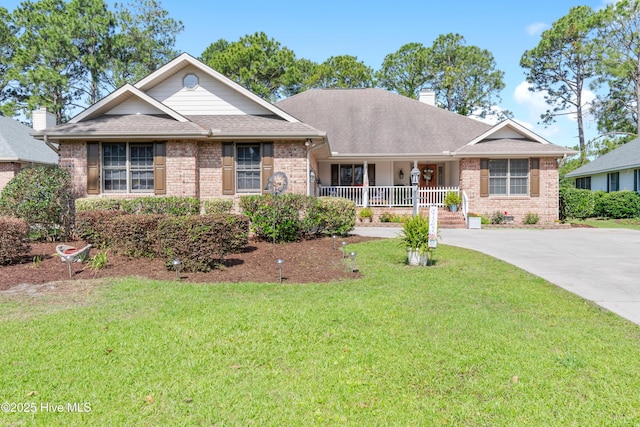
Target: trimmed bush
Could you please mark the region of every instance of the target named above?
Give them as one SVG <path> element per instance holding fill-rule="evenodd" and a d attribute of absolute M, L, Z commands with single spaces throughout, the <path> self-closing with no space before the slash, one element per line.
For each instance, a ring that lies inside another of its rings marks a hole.
<path fill-rule="evenodd" d="M 356 208 L 355 203 L 346 199 L 327 197 L 320 198 L 291 194 L 286 194 L 275 198 L 271 195 L 245 196 L 240 198 L 240 207 L 249 218 L 251 222 L 251 230 L 260 239 L 282 242 L 294 241 L 304 237 L 311 237 L 323 234 L 330 235 L 334 234 L 345 235 L 355 227 L 356 215 Z"/>
<path fill-rule="evenodd" d="M 640 197 L 637 193 L 627 190 L 608 193 L 602 196 L 601 203 L 604 218 L 605 217 L 616 219 L 633 218 L 640 216 Z"/>
<path fill-rule="evenodd" d="M 158 239 L 158 224 L 167 216 L 156 214 L 125 214 L 127 215 L 111 216 L 106 224 L 109 241 L 109 247 L 117 253 L 131 257 L 144 257 L 151 258 L 160 252 L 157 247 Z"/>
<path fill-rule="evenodd" d="M 112 240 L 112 223 L 115 219 L 126 215 L 125 212 L 116 210 L 96 210 L 92 211 L 81 211 L 76 214 L 75 221 L 75 229 L 76 237 L 85 241 L 97 247 L 107 247 L 111 246 Z"/>
<path fill-rule="evenodd" d="M 118 210 L 133 214 L 159 214 L 182 215 L 195 215 L 200 213 L 200 203 L 199 199 L 192 197 L 162 196 L 145 196 L 131 199 L 115 198 L 85 198 L 76 200 L 76 211 L 105 210 Z"/>
<path fill-rule="evenodd" d="M 313 211 L 307 214 L 312 217 L 317 227 L 317 234 L 332 235 L 346 235 L 355 228 L 356 220 L 356 206 L 354 202 L 348 199 L 331 197 L 321 197 L 317 198 L 319 203 L 315 206 Z"/>
<path fill-rule="evenodd" d="M 16 218 L 4 217 L 0 217 L 0 265 L 11 263 L 30 249 L 26 243 L 28 239 L 29 231 L 29 226 L 26 221 Z"/>
<path fill-rule="evenodd" d="M 248 241 L 249 220 L 246 216 L 229 214 L 215 214 L 211 215 L 177 216 L 166 217 L 160 221 L 158 228 L 159 246 L 168 268 L 171 268 L 171 260 L 180 258 L 184 271 L 209 271 L 219 265 L 227 254 L 236 253 L 243 249 Z"/>
<path fill-rule="evenodd" d="M 204 214 L 232 213 L 234 202 L 232 198 L 214 198 L 201 201 Z"/>
<path fill-rule="evenodd" d="M 73 198 L 71 188 L 71 178 L 69 172 L 56 166 L 36 166 L 21 170 L 3 189 L 0 199 L 0 215 L 10 216 L 23 219 L 29 224 L 31 231 L 40 237 L 49 239 L 56 236 L 67 237 L 71 233 Z"/>
<path fill-rule="evenodd" d="M 589 190 L 566 187 L 560 188 L 560 219 L 564 220 L 568 218 L 583 219 L 591 217 L 595 215 L 595 206 L 596 194 Z"/>

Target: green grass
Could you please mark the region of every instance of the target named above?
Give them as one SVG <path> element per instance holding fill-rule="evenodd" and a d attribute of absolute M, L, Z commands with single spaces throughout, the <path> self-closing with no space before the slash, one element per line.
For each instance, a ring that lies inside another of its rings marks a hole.
<path fill-rule="evenodd" d="M 570 221 L 572 224 L 585 225 L 598 228 L 624 228 L 636 230 L 640 230 L 640 218 L 626 219 L 607 219 L 591 218 L 583 220 L 573 219 Z"/>
<path fill-rule="evenodd" d="M 515 267 L 472 251 L 440 245 L 435 254 L 435 266 L 417 268 L 404 265 L 404 253 L 393 239 L 353 245 L 364 278 L 338 283 L 304 285 L 282 284 L 192 284 L 124 279 L 97 286 L 92 293 L 71 303 L 0 298 L 0 361 L 0 402 L 35 403 L 37 413 L 0 413 L 0 425 L 131 425 L 154 426 L 226 425 L 295 426 L 317 425 L 500 426 L 624 426 L 640 424 L 640 327 L 622 319 Z M 51 413 L 40 409 L 44 403 L 64 405 L 69 402 L 89 402 L 90 413 Z"/>

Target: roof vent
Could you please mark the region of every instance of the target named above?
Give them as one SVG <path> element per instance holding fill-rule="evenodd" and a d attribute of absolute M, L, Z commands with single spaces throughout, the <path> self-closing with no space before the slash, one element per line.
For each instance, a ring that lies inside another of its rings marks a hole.
<path fill-rule="evenodd" d="M 423 103 L 433 106 L 435 106 L 436 96 L 435 92 L 433 90 L 429 89 L 422 89 L 419 94 L 418 100 Z"/>

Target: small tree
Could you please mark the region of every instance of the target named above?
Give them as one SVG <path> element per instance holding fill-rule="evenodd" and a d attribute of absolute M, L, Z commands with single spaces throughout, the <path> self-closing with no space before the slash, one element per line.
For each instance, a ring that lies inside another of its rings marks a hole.
<path fill-rule="evenodd" d="M 72 205 L 71 177 L 67 171 L 56 166 L 38 166 L 21 170 L 4 188 L 0 197 L 0 214 L 23 219 L 28 223 L 32 231 L 36 231 L 44 238 L 51 238 L 56 235 L 66 238 L 70 233 Z"/>

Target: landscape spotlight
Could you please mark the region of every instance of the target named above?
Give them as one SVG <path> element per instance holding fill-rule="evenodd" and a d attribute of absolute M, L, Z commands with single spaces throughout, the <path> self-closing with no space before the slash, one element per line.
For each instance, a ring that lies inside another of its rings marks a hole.
<path fill-rule="evenodd" d="M 179 259 L 175 259 L 171 262 L 176 274 L 176 280 L 179 280 L 179 271 L 181 267 L 182 263 Z"/>
<path fill-rule="evenodd" d="M 280 259 L 276 259 L 276 264 L 278 269 L 279 275 L 279 283 L 282 283 L 282 273 L 283 265 L 285 261 L 286 260 L 282 259 L 278 258 Z"/>

